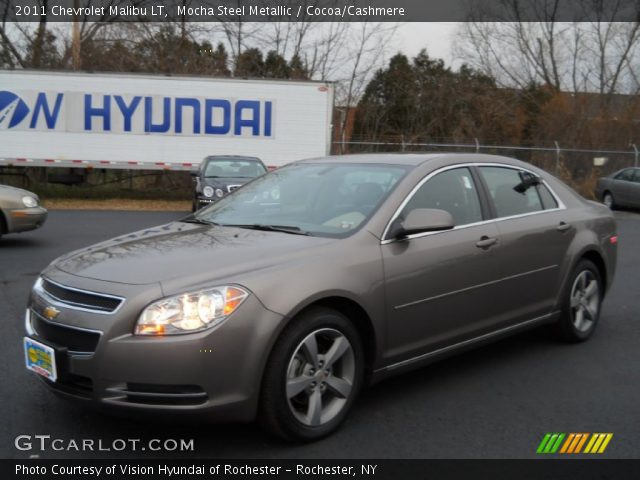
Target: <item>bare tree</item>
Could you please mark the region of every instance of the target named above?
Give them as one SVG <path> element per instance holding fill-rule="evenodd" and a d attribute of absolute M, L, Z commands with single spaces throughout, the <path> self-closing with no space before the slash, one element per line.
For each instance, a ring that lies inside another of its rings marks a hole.
<path fill-rule="evenodd" d="M 637 74 L 640 65 L 640 22 L 616 22 L 621 13 L 632 6 L 629 0 L 613 0 L 609 2 L 581 0 L 582 21 L 558 22 L 558 18 L 566 18 L 566 13 L 561 17 L 559 11 L 562 5 L 560 0 L 543 0 L 526 4 L 518 0 L 501 0 L 503 22 L 483 22 L 485 12 L 477 9 L 471 11 L 470 21 L 462 25 L 455 51 L 459 59 L 497 80 L 501 85 L 523 89 L 533 84 L 544 84 L 558 90 L 578 92 L 587 91 L 610 95 L 616 93 L 632 93 L 638 89 Z"/>
<path fill-rule="evenodd" d="M 8 0 L 0 3 L 0 44 L 5 51 L 10 52 L 7 60 L 10 66 L 18 66 L 24 68 L 68 68 L 73 55 L 74 45 L 72 41 L 69 25 L 63 23 L 51 24 L 47 13 L 50 2 L 46 0 L 35 0 L 39 10 L 46 13 L 40 16 L 37 24 L 29 22 L 23 23 L 12 21 L 11 14 L 15 10 L 16 2 L 12 0 Z M 104 13 L 97 17 L 90 17 L 83 15 L 73 19 L 78 22 L 78 34 L 75 44 L 76 48 L 83 43 L 94 39 L 99 32 L 120 19 L 118 14 L 111 14 L 111 7 L 125 6 L 137 6 L 142 4 L 147 0 L 110 0 L 102 3 Z"/>

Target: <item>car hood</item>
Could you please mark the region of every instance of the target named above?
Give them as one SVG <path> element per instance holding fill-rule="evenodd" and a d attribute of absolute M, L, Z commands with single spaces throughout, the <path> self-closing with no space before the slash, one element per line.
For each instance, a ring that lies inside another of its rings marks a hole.
<path fill-rule="evenodd" d="M 34 197 L 36 196 L 35 194 L 29 191 L 19 188 L 11 186 L 5 185 L 0 185 L 0 192 L 15 194 L 17 196 L 24 196 L 26 195 Z"/>
<path fill-rule="evenodd" d="M 233 283 L 243 274 L 253 271 L 279 267 L 303 257 L 312 258 L 313 251 L 338 240 L 275 232 L 270 232 L 236 228 L 175 222 L 122 236 L 70 253 L 56 260 L 51 266 L 70 274 L 91 279 L 135 285 L 157 283 L 171 285 L 171 289 L 209 283 L 219 279 Z"/>

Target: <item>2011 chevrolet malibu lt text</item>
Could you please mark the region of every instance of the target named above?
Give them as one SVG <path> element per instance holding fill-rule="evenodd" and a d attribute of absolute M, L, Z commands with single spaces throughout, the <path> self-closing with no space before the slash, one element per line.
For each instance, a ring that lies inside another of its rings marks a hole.
<path fill-rule="evenodd" d="M 99 406 L 155 413 L 198 414 L 211 419 L 249 421 L 256 418 L 273 433 L 290 440 L 313 440 L 329 434 L 342 423 L 363 385 L 533 326 L 552 324 L 564 339 L 578 343 L 591 337 L 598 322 L 602 302 L 615 274 L 617 229 L 609 208 L 584 199 L 554 177 L 526 163 L 504 157 L 466 154 L 377 155 L 334 156 L 297 162 L 260 177 L 186 219 L 120 237 L 67 254 L 46 267 L 34 286 L 26 313 L 25 362 L 52 390 L 66 397 L 85 400 Z"/>

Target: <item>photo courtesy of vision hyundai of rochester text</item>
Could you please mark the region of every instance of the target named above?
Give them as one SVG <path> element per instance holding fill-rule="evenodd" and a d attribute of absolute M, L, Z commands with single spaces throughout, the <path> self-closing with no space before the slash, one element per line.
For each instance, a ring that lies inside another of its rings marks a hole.
<path fill-rule="evenodd" d="M 258 421 L 273 433 L 288 440 L 309 441 L 328 435 L 341 425 L 363 387 L 386 377 L 531 327 L 547 325 L 569 343 L 587 341 L 599 323 L 601 306 L 615 275 L 617 232 L 612 213 L 606 206 L 584 199 L 553 176 L 529 164 L 504 157 L 475 154 L 382 154 L 341 156 L 298 161 L 258 177 L 184 219 L 96 244 L 58 258 L 43 271 L 32 289 L 26 314 L 25 362 L 49 388 L 66 398 L 121 411 L 199 415 L 204 420 Z"/>

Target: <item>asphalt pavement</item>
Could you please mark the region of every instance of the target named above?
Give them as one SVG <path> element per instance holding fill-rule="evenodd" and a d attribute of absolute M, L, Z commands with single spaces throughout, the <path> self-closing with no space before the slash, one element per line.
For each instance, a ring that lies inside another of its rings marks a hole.
<path fill-rule="evenodd" d="M 178 219 L 186 213 L 83 211 L 53 211 L 43 229 L 0 239 L 0 320 L 5 329 L 0 338 L 0 360 L 2 407 L 0 411 L 0 458 L 28 458 L 34 454 L 44 458 L 155 458 L 159 456 L 209 458 L 532 458 L 545 432 L 610 432 L 614 434 L 603 458 L 640 458 L 640 213 L 617 212 L 619 235 L 619 261 L 616 279 L 603 307 L 601 321 L 593 338 L 584 344 L 566 345 L 558 342 L 544 329 L 532 331 L 389 380 L 365 390 L 341 430 L 323 441 L 306 445 L 291 445 L 274 440 L 253 424 L 170 424 L 160 417 L 153 421 L 124 419 L 82 408 L 56 397 L 25 369 L 22 350 L 23 320 L 28 293 L 39 272 L 58 255 L 121 234 Z M 19 450 L 13 445 L 19 435 L 49 435 L 68 445 L 71 440 L 92 439 L 110 447 L 115 439 L 194 439 L 193 452 L 154 453 L 147 451 L 98 452 Z"/>

